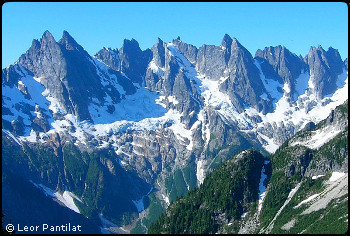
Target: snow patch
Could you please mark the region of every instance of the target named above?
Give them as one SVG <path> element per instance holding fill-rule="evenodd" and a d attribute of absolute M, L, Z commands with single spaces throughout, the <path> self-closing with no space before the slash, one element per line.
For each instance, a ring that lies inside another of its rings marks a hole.
<path fill-rule="evenodd" d="M 283 89 L 286 94 L 287 92 L 287 94 L 291 92 L 290 84 L 286 82 L 287 83 L 284 83 Z"/>
<path fill-rule="evenodd" d="M 343 172 L 332 172 L 332 175 L 329 180 L 330 182 L 334 182 L 336 181 L 345 175 L 345 173 Z"/>
<path fill-rule="evenodd" d="M 319 197 L 314 201 L 312 203 L 306 210 L 301 213 L 301 215 L 309 214 L 318 210 L 326 208 L 327 206 L 332 200 L 348 194 L 348 173 L 333 172 L 332 176 L 334 181 L 330 181 L 330 183 L 326 188 L 325 190 L 320 193 L 320 197 Z"/>
<path fill-rule="evenodd" d="M 169 96 L 167 97 L 169 102 L 174 103 L 172 104 L 176 105 L 180 103 L 176 100 L 175 96 Z"/>
<path fill-rule="evenodd" d="M 209 121 L 205 124 L 204 114 L 204 110 L 202 109 L 201 109 L 197 116 L 198 121 L 201 122 L 202 126 L 202 139 L 205 140 L 205 147 L 207 146 L 210 140 L 210 133 L 209 122 L 211 121 L 207 120 Z"/>
<path fill-rule="evenodd" d="M 204 173 L 203 160 L 198 160 L 197 162 L 197 166 L 196 173 L 198 185 L 201 185 L 203 183 L 204 179 Z"/>
<path fill-rule="evenodd" d="M 201 89 L 201 94 L 204 98 L 204 103 L 208 106 L 212 106 L 216 110 L 217 110 L 219 114 L 223 116 L 225 120 L 229 121 L 233 121 L 237 123 L 238 127 L 241 129 L 250 129 L 251 127 L 246 119 L 243 114 L 239 114 L 236 109 L 233 105 L 228 95 L 223 93 L 219 89 L 219 81 L 215 81 L 207 78 L 203 75 L 197 77 L 201 79 L 200 91 Z"/>
<path fill-rule="evenodd" d="M 160 67 L 157 65 L 156 64 L 154 60 L 153 60 L 149 63 L 148 68 L 152 70 L 152 72 L 160 76 L 163 76 L 165 72 L 165 68 Z"/>
<path fill-rule="evenodd" d="M 268 153 L 272 153 L 274 152 L 278 149 L 279 145 L 278 145 L 274 142 L 272 138 L 269 138 L 268 136 L 261 134 L 263 133 L 257 132 L 258 136 L 259 136 L 263 139 L 264 139 L 265 142 L 262 142 L 262 144 L 266 151 L 270 152 Z"/>
<path fill-rule="evenodd" d="M 264 182 L 267 177 L 265 170 L 265 165 L 266 165 L 271 161 L 265 161 L 261 171 L 261 176 L 259 184 L 259 193 L 258 212 L 260 212 L 261 211 L 263 202 L 266 195 L 266 185 L 265 187 Z"/>
<path fill-rule="evenodd" d="M 4 132 L 14 140 L 17 144 L 21 146 L 21 140 L 16 138 L 10 131 L 3 129 L 1 130 Z"/>
<path fill-rule="evenodd" d="M 77 206 L 75 205 L 74 200 L 75 199 L 79 201 L 80 202 L 82 202 L 75 194 L 71 192 L 66 190 L 62 194 L 57 191 L 53 190 L 54 189 L 49 188 L 42 184 L 37 184 L 30 180 L 31 183 L 38 188 L 42 190 L 45 194 L 45 195 L 53 198 L 56 199 L 65 206 L 70 209 L 78 213 L 80 213 L 80 212 Z"/>
<path fill-rule="evenodd" d="M 244 218 L 246 216 L 248 212 L 246 212 L 242 214 L 241 217 L 242 218 Z"/>
<path fill-rule="evenodd" d="M 306 203 L 310 202 L 311 201 L 315 198 L 321 194 L 315 194 L 311 196 L 305 200 L 301 201 L 297 206 L 293 207 L 295 209 Z"/>
<path fill-rule="evenodd" d="M 240 115 L 247 123 L 253 125 L 254 129 L 247 130 L 247 132 L 254 132 L 259 131 L 258 135 L 267 142 L 262 144 L 268 152 L 273 153 L 276 151 L 280 144 L 273 139 L 263 135 L 264 129 L 270 124 L 278 128 L 283 125 L 285 126 L 289 124 L 295 127 L 295 132 L 299 131 L 306 123 L 311 122 L 318 123 L 327 118 L 331 110 L 334 110 L 336 106 L 343 104 L 348 98 L 348 78 L 344 79 L 346 73 L 345 70 L 342 74 L 338 76 L 338 80 L 344 82 L 338 84 L 344 86 L 337 90 L 332 96 L 319 99 L 315 96 L 311 90 L 305 91 L 305 93 L 299 96 L 295 103 L 290 103 L 285 95 L 282 96 L 275 106 L 275 110 L 272 112 L 265 115 L 256 111 L 254 108 L 248 108 L 242 113 Z M 315 137 L 309 145 L 317 149 L 322 143 L 326 142 L 331 138 L 338 134 L 338 130 L 334 129 L 335 130 L 324 130 L 324 132 Z M 305 88 L 305 79 L 308 75 L 305 73 L 300 75 L 298 79 L 299 80 L 298 93 L 301 93 Z M 261 118 L 261 122 L 255 124 L 248 118 L 251 117 L 257 116 Z M 312 83 L 312 74 L 308 82 L 310 87 L 310 83 Z"/>
<path fill-rule="evenodd" d="M 145 210 L 144 205 L 144 197 L 149 195 L 152 192 L 153 188 L 153 186 L 148 193 L 140 198 L 139 200 L 132 200 L 132 201 L 136 207 L 139 213 Z"/>
<path fill-rule="evenodd" d="M 58 192 L 57 192 L 54 194 L 58 200 L 64 204 L 65 206 L 78 213 L 80 213 L 80 212 L 77 206 L 75 205 L 74 200 L 75 199 L 79 201 L 80 202 L 82 202 L 78 197 L 71 192 L 67 191 L 64 191 L 63 194 L 61 194 Z"/>
<path fill-rule="evenodd" d="M 20 137 L 21 140 L 31 142 L 35 142 L 37 141 L 37 137 L 36 133 L 32 128 L 29 135 L 30 136 L 24 136 Z M 41 142 L 43 142 L 42 139 Z"/>
<path fill-rule="evenodd" d="M 166 112 L 165 108 L 159 104 L 157 104 L 157 100 L 159 99 L 159 95 L 155 92 L 150 91 L 145 88 L 139 88 L 136 93 L 130 95 L 126 95 L 125 98 L 118 103 L 114 105 L 115 109 L 113 113 L 109 113 L 107 110 L 107 105 L 101 107 L 101 106 L 91 103 L 88 108 L 92 118 L 95 124 L 110 124 L 117 121 L 140 121 L 147 118 L 153 118 L 162 117 Z"/>
<path fill-rule="evenodd" d="M 260 77 L 266 90 L 271 96 L 273 98 L 277 100 L 278 100 L 282 97 L 283 93 L 279 92 L 279 89 L 277 88 L 282 88 L 283 85 L 281 84 L 277 81 L 272 79 L 266 78 L 262 71 L 261 66 L 261 64 L 255 58 L 254 62 L 260 73 Z M 261 97 L 264 99 L 267 99 L 267 94 L 265 98 L 265 96 Z"/>
<path fill-rule="evenodd" d="M 180 119 L 181 115 L 176 111 L 171 109 L 172 113 L 168 114 L 174 119 L 171 119 L 175 122 L 168 128 L 172 130 L 178 140 L 180 140 L 184 142 L 186 142 L 186 139 L 189 140 L 189 144 L 186 147 L 187 150 L 192 150 L 193 146 L 192 133 L 192 131 L 185 128 L 185 125 L 181 123 Z"/>
<path fill-rule="evenodd" d="M 292 146 L 298 145 L 302 145 L 308 147 L 312 149 L 318 149 L 323 145 L 328 142 L 332 139 L 342 131 L 340 128 L 333 126 L 329 126 L 315 131 L 311 131 L 312 138 L 306 141 L 295 141 L 290 144 Z"/>
<path fill-rule="evenodd" d="M 316 176 L 312 176 L 312 179 L 317 179 L 326 175 L 318 175 Z"/>
<path fill-rule="evenodd" d="M 305 94 L 306 91 L 308 87 L 308 82 L 310 78 L 310 76 L 308 72 L 304 72 L 304 70 L 303 70 L 296 80 L 295 88 L 295 92 L 294 97 L 296 98 L 300 96 L 301 95 Z"/>

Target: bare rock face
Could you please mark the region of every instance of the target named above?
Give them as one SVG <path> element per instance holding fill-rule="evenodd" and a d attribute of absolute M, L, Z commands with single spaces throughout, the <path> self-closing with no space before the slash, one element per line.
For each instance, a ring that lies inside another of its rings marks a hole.
<path fill-rule="evenodd" d="M 344 66 L 345 64 L 347 71 L 348 69 L 348 59 L 347 57 L 344 61 Z"/>
<path fill-rule="evenodd" d="M 120 64 L 119 53 L 118 49 L 114 49 L 108 48 L 109 49 L 104 48 L 97 52 L 95 56 L 95 57 L 101 60 L 102 61 L 112 69 L 119 71 L 121 66 Z"/>
<path fill-rule="evenodd" d="M 304 60 L 308 64 L 310 72 L 311 80 L 313 84 L 313 89 L 316 94 L 319 98 L 323 98 L 325 96 L 334 92 L 337 88 L 336 81 L 337 83 L 337 76 L 343 72 L 344 62 L 342 61 L 338 51 L 330 47 L 326 52 L 320 45 L 318 48 L 314 47 L 311 47 L 309 52 L 307 56 L 306 56 Z"/>
<path fill-rule="evenodd" d="M 177 39 L 172 41 L 172 44 L 173 42 L 175 46 L 176 45 L 179 50 L 189 61 L 190 62 L 195 65 L 196 63 L 198 51 L 198 49 L 194 46 L 193 45 L 182 42 L 179 37 Z"/>
<path fill-rule="evenodd" d="M 298 78 L 302 71 L 307 69 L 307 66 L 301 58 L 292 53 L 286 48 L 279 45 L 275 47 L 269 46 L 271 47 L 265 47 L 264 50 L 257 50 L 256 55 L 255 53 L 255 58 L 260 58 L 267 62 L 266 64 L 270 64 L 279 77 L 280 78 L 276 78 L 280 80 L 282 79 L 283 83 L 287 83 L 290 88 L 290 93 L 287 95 L 292 98 L 295 92 L 296 80 Z M 275 77 L 275 74 L 267 68 L 263 71 L 265 71 L 269 77 Z"/>
<path fill-rule="evenodd" d="M 271 111 L 271 102 L 265 100 L 260 98 L 261 95 L 266 92 L 261 80 L 258 70 L 250 53 L 239 43 L 237 39 L 232 39 L 226 34 L 223 39 L 221 46 L 204 45 L 198 50 L 196 68 L 200 73 L 204 74 L 209 78 L 213 80 L 219 80 L 223 82 L 220 85 L 220 91 L 228 94 L 233 104 L 240 112 L 247 106 L 251 106 L 264 113 Z"/>
<path fill-rule="evenodd" d="M 144 51 L 141 50 L 138 43 L 135 39 L 129 40 L 125 39 L 123 45 L 119 51 L 119 57 L 121 66 L 120 67 L 121 72 L 125 73 L 131 80 L 132 82 L 142 84 L 145 73 L 146 68 L 148 64 L 151 59 L 151 51 L 148 49 Z"/>
<path fill-rule="evenodd" d="M 95 98 L 102 103 L 104 103 L 106 95 L 110 97 L 116 103 L 121 100 L 121 94 L 115 88 L 102 85 L 101 80 L 101 72 L 109 81 L 113 75 L 117 77 L 117 81 L 123 88 L 127 94 L 131 94 L 136 91 L 135 87 L 127 77 L 122 76 L 120 72 L 109 69 L 108 73 L 99 71 L 92 57 L 68 34 L 65 30 L 62 37 L 57 43 L 47 30 L 40 41 L 34 40 L 30 49 L 20 57 L 19 62 L 24 68 L 34 74 L 51 94 L 63 108 L 68 113 L 76 115 L 82 120 L 92 120 L 88 108 L 89 104 L 92 102 L 92 98 Z M 127 63 L 124 58 L 124 69 Z M 106 55 L 106 51 L 103 55 Z"/>

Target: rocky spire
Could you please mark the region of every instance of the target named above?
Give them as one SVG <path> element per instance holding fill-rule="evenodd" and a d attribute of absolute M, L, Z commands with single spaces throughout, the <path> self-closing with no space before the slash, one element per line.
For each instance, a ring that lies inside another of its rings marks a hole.
<path fill-rule="evenodd" d="M 152 48 L 153 55 L 153 59 L 157 66 L 162 67 L 166 66 L 165 65 L 165 46 L 166 46 L 164 42 L 159 38 L 158 38 L 156 43 Z"/>
<path fill-rule="evenodd" d="M 230 49 L 231 47 L 232 41 L 233 41 L 231 37 L 227 34 L 225 34 L 222 40 L 221 45 L 224 49 L 225 48 Z"/>
<path fill-rule="evenodd" d="M 63 31 L 63 33 L 62 38 L 57 42 L 62 45 L 68 50 L 75 50 L 84 51 L 84 50 L 75 40 L 67 31 Z"/>
<path fill-rule="evenodd" d="M 54 43 L 56 42 L 54 38 L 51 33 L 47 30 L 46 30 L 43 35 L 40 42 L 43 44 L 48 43 Z"/>
<path fill-rule="evenodd" d="M 314 93 L 315 93 L 317 97 L 322 98 L 327 95 L 333 93 L 337 87 L 336 82 L 339 74 L 341 74 L 344 67 L 344 63 L 341 58 L 338 52 L 332 48 L 329 48 L 327 52 L 319 44 L 318 48 L 314 47 L 310 47 L 310 50 L 308 54 L 305 58 L 305 62 L 309 65 L 309 70 L 311 77 L 312 81 L 312 89 Z"/>
<path fill-rule="evenodd" d="M 151 51 L 148 49 L 144 51 L 141 50 L 138 43 L 135 39 L 130 40 L 124 39 L 123 45 L 119 51 L 119 55 L 121 66 L 121 71 L 127 75 L 134 83 L 143 84 L 143 77 L 145 73 L 148 64 L 151 59 Z"/>
<path fill-rule="evenodd" d="M 120 62 L 118 54 L 119 53 L 118 49 L 114 49 L 102 47 L 104 48 L 102 49 L 95 54 L 95 57 L 102 61 L 111 68 L 117 71 L 121 70 L 120 69 Z"/>

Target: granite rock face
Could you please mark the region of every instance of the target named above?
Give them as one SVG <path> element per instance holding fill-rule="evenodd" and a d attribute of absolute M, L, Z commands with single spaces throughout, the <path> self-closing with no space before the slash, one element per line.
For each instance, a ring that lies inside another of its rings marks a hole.
<path fill-rule="evenodd" d="M 286 95 L 292 99 L 295 92 L 296 80 L 298 78 L 302 71 L 306 71 L 306 64 L 297 56 L 284 47 L 281 46 L 271 47 L 272 46 L 264 48 L 264 50 L 257 50 L 254 58 L 261 58 L 266 64 L 270 64 L 275 72 L 277 73 L 280 78 L 277 78 L 280 82 L 282 78 L 283 83 L 289 84 L 290 90 Z M 274 77 L 276 76 L 266 68 L 264 72 L 267 72 L 269 76 Z"/>
<path fill-rule="evenodd" d="M 129 40 L 125 39 L 123 45 L 119 51 L 119 57 L 121 66 L 120 67 L 121 72 L 125 73 L 131 80 L 132 82 L 137 83 L 141 85 L 143 82 L 143 77 L 145 73 L 145 70 L 150 60 L 152 52 L 148 49 L 144 51 L 141 50 L 138 43 L 135 39 Z"/>
<path fill-rule="evenodd" d="M 327 95 L 333 93 L 337 87 L 336 83 L 337 79 L 337 76 L 343 72 L 344 62 L 342 61 L 338 51 L 330 47 L 327 52 L 320 46 L 317 47 L 311 47 L 309 52 L 307 56 L 306 56 L 304 60 L 308 64 L 311 78 L 311 81 L 313 85 L 313 89 L 318 97 L 322 98 Z"/>
<path fill-rule="evenodd" d="M 232 102 L 238 111 L 242 111 L 244 107 L 251 106 L 264 113 L 271 111 L 271 103 L 259 97 L 266 92 L 259 75 L 259 72 L 250 53 L 239 43 L 237 39 L 231 39 L 231 37 L 226 34 L 222 41 L 221 46 L 204 45 L 198 50 L 196 68 L 200 73 L 204 74 L 209 78 L 213 80 L 220 80 L 220 91 L 229 95 Z"/>
<path fill-rule="evenodd" d="M 101 60 L 102 61 L 112 69 L 119 71 L 121 67 L 121 65 L 119 57 L 119 53 L 118 49 L 104 48 L 95 54 L 95 56 L 96 58 Z"/>
<path fill-rule="evenodd" d="M 34 40 L 30 49 L 17 60 L 22 66 L 33 74 L 58 102 L 66 113 L 77 115 L 80 120 L 91 120 L 90 114 L 88 108 L 89 103 L 95 98 L 102 102 L 107 93 L 113 101 L 120 101 L 121 96 L 118 92 L 106 89 L 101 83 L 101 79 L 91 56 L 68 34 L 65 30 L 62 37 L 57 43 L 50 33 L 46 31 L 40 41 Z M 122 85 L 126 91 L 135 91 L 132 84 L 116 72 L 111 72 L 117 76 L 119 81 L 125 81 Z"/>

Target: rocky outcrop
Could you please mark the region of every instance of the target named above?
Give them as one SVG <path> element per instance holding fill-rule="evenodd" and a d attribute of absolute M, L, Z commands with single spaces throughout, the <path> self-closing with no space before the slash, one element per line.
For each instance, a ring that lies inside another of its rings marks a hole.
<path fill-rule="evenodd" d="M 273 69 L 278 75 L 282 79 L 283 83 L 287 83 L 291 90 L 285 94 L 292 99 L 295 92 L 296 80 L 299 76 L 301 72 L 307 69 L 306 64 L 296 55 L 290 52 L 286 47 L 280 45 L 275 47 L 269 46 L 271 47 L 265 47 L 264 50 L 257 50 L 256 55 L 255 53 L 255 58 L 259 58 L 266 62 L 265 65 L 267 64 L 271 65 Z M 280 81 L 280 79 L 267 67 L 262 67 L 263 70 L 267 77 L 274 78 Z"/>
<path fill-rule="evenodd" d="M 120 62 L 118 49 L 104 48 L 95 54 L 95 57 L 102 61 L 112 69 L 119 71 L 121 67 Z"/>
<path fill-rule="evenodd" d="M 144 78 L 146 68 L 151 59 L 151 54 L 152 56 L 151 50 L 148 49 L 144 51 L 141 50 L 138 43 L 135 39 L 130 40 L 124 39 L 123 45 L 119 51 L 120 67 L 120 71 L 124 73 L 129 77 L 132 82 L 142 85 Z"/>
<path fill-rule="evenodd" d="M 327 52 L 319 45 L 317 49 L 316 47 L 311 47 L 309 53 L 304 59 L 307 64 L 308 64 L 310 72 L 310 79 L 312 84 L 311 89 L 313 90 L 317 97 L 322 98 L 327 95 L 333 93 L 337 88 L 337 83 L 336 85 L 338 75 L 342 73 L 344 66 L 344 62 L 342 61 L 338 51 L 330 47 Z"/>
<path fill-rule="evenodd" d="M 245 106 L 250 106 L 255 108 L 260 112 L 266 113 L 270 111 L 272 107 L 270 102 L 259 97 L 266 91 L 260 77 L 259 72 L 250 53 L 239 43 L 237 39 L 232 39 L 226 34 L 223 39 L 221 46 L 204 45 L 198 50 L 196 68 L 200 73 L 213 80 L 220 80 L 220 91 L 221 91 L 229 95 L 231 101 L 239 112 L 243 111 Z"/>

